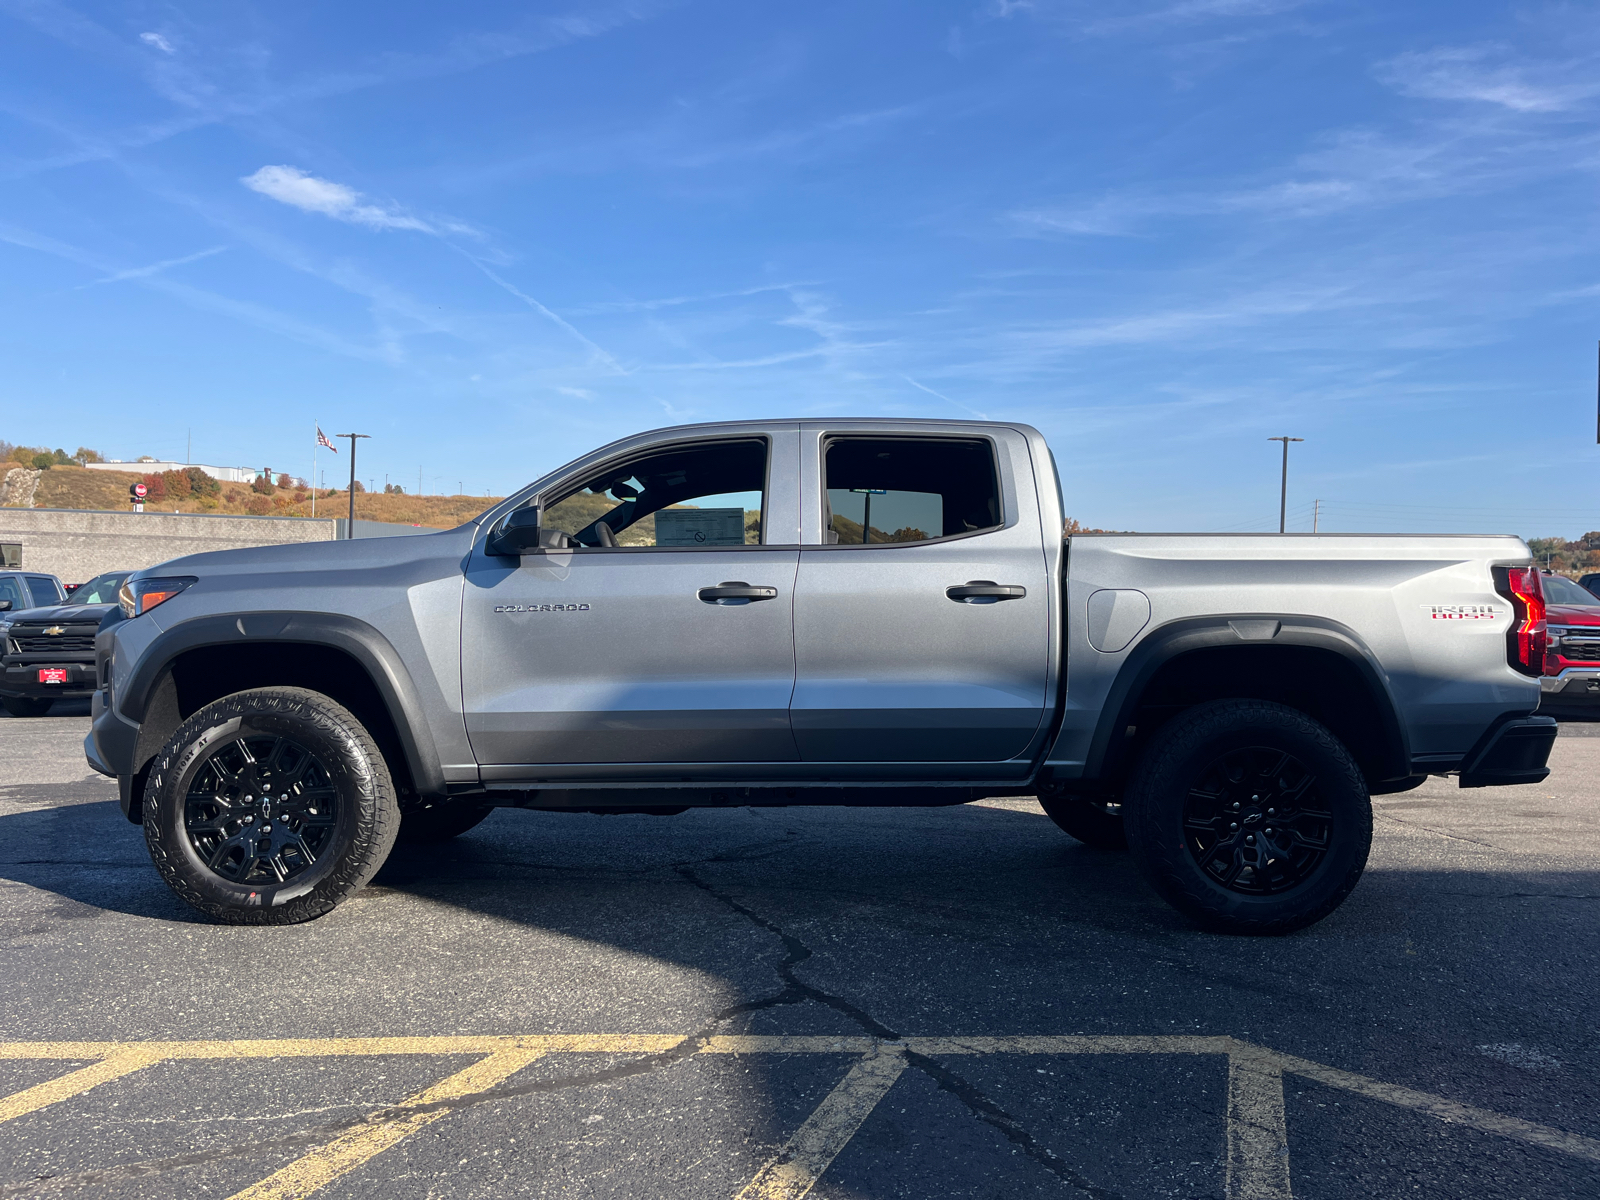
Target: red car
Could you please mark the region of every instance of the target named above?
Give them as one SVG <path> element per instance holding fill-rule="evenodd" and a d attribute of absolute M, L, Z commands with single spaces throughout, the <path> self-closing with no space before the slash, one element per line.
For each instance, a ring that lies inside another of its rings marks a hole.
<path fill-rule="evenodd" d="M 1547 602 L 1548 646 L 1545 661 L 1540 712 L 1549 715 L 1600 715 L 1600 598 L 1566 577 L 1542 573 L 1543 590 Z"/>

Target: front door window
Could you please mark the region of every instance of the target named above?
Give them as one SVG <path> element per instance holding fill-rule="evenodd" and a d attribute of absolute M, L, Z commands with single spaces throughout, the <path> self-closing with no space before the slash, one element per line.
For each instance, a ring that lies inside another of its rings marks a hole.
<path fill-rule="evenodd" d="M 747 439 L 699 444 L 652 453 L 636 459 L 611 464 L 576 486 L 564 489 L 545 507 L 542 526 L 566 533 L 578 546 L 644 549 L 761 545 L 768 451 L 763 439 Z"/>

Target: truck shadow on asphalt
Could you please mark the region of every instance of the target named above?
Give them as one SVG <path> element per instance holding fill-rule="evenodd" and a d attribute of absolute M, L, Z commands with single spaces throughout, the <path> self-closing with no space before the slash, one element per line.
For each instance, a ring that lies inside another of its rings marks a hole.
<path fill-rule="evenodd" d="M 1592 991 L 1592 919 L 1600 872 L 1376 868 L 1333 918 L 1287 939 L 1226 938 L 1193 930 L 1153 895 L 1124 856 L 1076 845 L 1037 812 L 1008 808 L 703 810 L 669 818 L 502 811 L 462 838 L 434 847 L 399 846 L 370 887 L 327 917 L 292 930 L 211 927 L 168 892 L 113 801 L 44 806 L 0 817 L 0 874 L 49 898 L 19 896 L 0 917 L 9 950 L 60 945 L 81 989 L 98 989 L 97 961 L 157 965 L 179 937 L 197 971 L 292 946 L 275 970 L 304 962 L 302 1005 L 378 991 L 378 1010 L 343 1033 L 481 1029 L 486 1012 L 494 1031 L 822 1034 L 888 1039 L 929 1034 L 1227 1034 L 1573 1128 L 1571 1080 L 1585 1076 L 1583 1062 L 1519 1068 L 1474 1043 L 1556 1046 Z M 828 1173 L 853 1195 L 950 1194 L 983 1184 L 989 1195 L 1059 1194 L 1062 1183 L 1094 1195 L 1216 1194 L 1225 1063 L 1114 1056 L 1062 1066 L 1043 1059 L 915 1063 Z M 1589 1169 L 1469 1140 L 1443 1147 L 1434 1123 L 1401 1128 L 1382 1106 L 1352 1126 L 1326 1126 L 1329 1096 L 1296 1083 L 1288 1096 L 1297 1178 L 1309 1181 L 1324 1163 L 1387 1157 L 1365 1177 L 1377 1195 L 1393 1184 L 1386 1162 L 1427 1159 L 1433 1180 L 1472 1195 L 1487 1153 L 1508 1192 L 1583 1195 Z M 535 1105 L 554 1153 L 569 1154 L 571 1113 L 540 1107 L 562 1089 L 648 1141 L 662 1086 L 692 1088 L 676 1105 L 723 1088 L 717 1066 L 695 1058 L 648 1057 L 591 1064 L 562 1058 L 534 1071 L 519 1104 Z M 760 1144 L 768 1158 L 847 1070 L 850 1059 L 747 1057 L 728 1119 L 706 1117 L 722 1136 Z M 488 1097 L 454 1118 L 489 1144 L 505 1132 Z M 7 798 L 44 804 L 61 789 L 17 785 Z M 610 1170 L 583 1145 L 572 1170 Z M 458 1157 L 449 1141 L 439 1149 L 441 1178 Z M 153 978 L 134 987 L 155 996 L 168 984 Z M 48 978 L 39 980 L 39 1000 L 56 1004 Z M 1342 1175 L 1325 1192 L 1356 1195 Z"/>

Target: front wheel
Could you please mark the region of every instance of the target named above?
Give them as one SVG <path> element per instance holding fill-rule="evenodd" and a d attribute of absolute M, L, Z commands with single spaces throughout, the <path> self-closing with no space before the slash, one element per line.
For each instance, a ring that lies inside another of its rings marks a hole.
<path fill-rule="evenodd" d="M 1199 924 L 1218 931 L 1251 934 L 1285 934 L 1320 921 L 1344 901 L 1363 873 L 1371 843 L 1372 811 L 1364 776 L 1347 750 L 1327 728 L 1297 710 L 1262 701 L 1238 700 L 1205 703 L 1175 718 L 1155 735 L 1129 781 L 1123 807 L 1129 843 L 1137 865 L 1164 899 Z"/>
<path fill-rule="evenodd" d="M 248 925 L 288 925 L 323 915 L 366 883 L 381 866 L 393 844 L 401 822 L 389 770 L 369 733 L 348 710 L 322 694 L 299 688 L 271 688 L 237 693 L 206 706 L 183 723 L 153 762 L 143 797 L 143 825 L 152 860 L 171 888 L 190 905 L 220 922 Z"/>

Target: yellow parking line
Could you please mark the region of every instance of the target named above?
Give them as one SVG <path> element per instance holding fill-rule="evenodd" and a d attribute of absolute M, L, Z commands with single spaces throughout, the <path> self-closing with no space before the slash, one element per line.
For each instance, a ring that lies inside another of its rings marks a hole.
<path fill-rule="evenodd" d="M 427 1109 L 428 1106 L 485 1091 L 542 1056 L 545 1051 L 534 1049 L 511 1049 L 495 1053 L 369 1119 L 368 1123 L 349 1131 L 235 1195 L 229 1200 L 302 1200 L 451 1111 L 448 1107 Z"/>
<path fill-rule="evenodd" d="M 866 1056 L 845 1080 L 835 1108 L 848 1113 L 847 1098 L 879 1077 L 863 1064 L 888 1058 L 902 1063 L 905 1051 L 932 1056 L 1004 1054 L 1226 1054 L 1229 1059 L 1228 1145 L 1229 1197 L 1264 1199 L 1289 1196 L 1289 1169 L 1283 1110 L 1282 1075 L 1288 1073 L 1468 1127 L 1600 1163 L 1600 1141 L 1290 1056 L 1227 1037 L 1176 1035 L 1148 1036 L 1026 1036 L 914 1037 L 892 1045 L 862 1036 L 726 1036 L 708 1037 L 694 1050 L 701 1054 L 847 1054 Z M 0 1099 L 0 1122 L 46 1107 L 164 1059 L 178 1059 L 467 1054 L 486 1056 L 477 1067 L 491 1071 L 489 1064 L 524 1063 L 550 1053 L 652 1054 L 683 1047 L 685 1034 L 556 1034 L 548 1035 L 402 1037 L 167 1042 L 0 1042 L 0 1060 L 96 1060 L 61 1077 Z M 432 1112 L 382 1117 L 284 1171 L 318 1161 L 357 1164 L 437 1117 Z M 779 1171 L 782 1162 L 821 1164 L 810 1172 L 812 1180 L 838 1150 L 818 1157 L 830 1143 L 824 1124 L 808 1122 L 750 1188 L 788 1186 L 800 1175 Z M 299 1195 L 287 1181 L 287 1191 L 258 1193 L 261 1197 Z M 437 1086 L 442 1088 L 471 1075 L 471 1069 Z M 780 1191 L 749 1192 L 750 1197 L 788 1194 Z M 461 1083 L 461 1096 L 476 1089 Z M 426 1104 L 415 1096 L 405 1104 Z M 823 1108 L 812 1119 L 821 1123 Z"/>
<path fill-rule="evenodd" d="M 67 1074 L 0 1099 L 0 1123 L 49 1106 L 157 1062 L 163 1057 L 135 1044 L 126 1048 L 117 1049 L 99 1061 Z"/>
<path fill-rule="evenodd" d="M 1240 1043 L 1229 1056 L 1227 1126 L 1228 1157 L 1225 1194 L 1231 1200 L 1292 1200 L 1282 1069 L 1273 1054 Z"/>
<path fill-rule="evenodd" d="M 324 1057 L 395 1055 L 491 1054 L 507 1050 L 536 1049 L 546 1053 L 658 1053 L 679 1046 L 685 1039 L 685 1035 L 576 1034 L 570 1035 L 448 1036 L 299 1039 L 120 1042 L 0 1042 L 0 1059 L 100 1059 L 132 1047 L 160 1058 L 197 1059 L 240 1057 Z"/>
<path fill-rule="evenodd" d="M 1053 1036 L 911 1037 L 903 1040 L 908 1049 L 927 1055 L 982 1054 L 1225 1054 L 1238 1043 L 1226 1036 L 1158 1035 L 1154 1036 L 1070 1035 Z"/>
<path fill-rule="evenodd" d="M 1555 1150 L 1594 1162 L 1600 1162 L 1600 1140 L 1551 1128 L 1520 1119 L 1458 1103 L 1442 1097 L 1387 1083 L 1306 1060 L 1274 1054 L 1284 1071 L 1356 1094 L 1429 1114 L 1442 1120 Z"/>
<path fill-rule="evenodd" d="M 841 1150 L 845 1147 L 906 1067 L 905 1052 L 897 1046 L 885 1045 L 859 1059 L 779 1152 L 738 1195 L 737 1200 L 799 1200 L 807 1194 Z"/>

